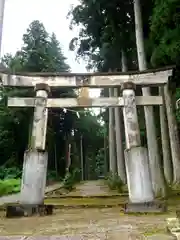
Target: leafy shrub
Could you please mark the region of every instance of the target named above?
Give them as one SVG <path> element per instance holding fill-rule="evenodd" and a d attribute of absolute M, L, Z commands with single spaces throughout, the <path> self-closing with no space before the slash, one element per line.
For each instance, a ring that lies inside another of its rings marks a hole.
<path fill-rule="evenodd" d="M 17 193 L 20 191 L 21 185 L 21 179 L 7 179 L 5 180 L 0 180 L 0 196 L 6 195 L 10 194 Z"/>
<path fill-rule="evenodd" d="M 0 168 L 0 179 L 13 179 L 20 178 L 22 173 L 22 170 L 18 169 L 20 168 L 14 167 L 9 168 L 1 167 Z"/>
<path fill-rule="evenodd" d="M 79 176 L 80 170 L 76 168 L 77 169 L 72 170 L 72 172 L 67 172 L 63 180 L 63 187 L 68 190 L 71 191 L 73 189 L 73 185 L 78 182 L 79 178 Z"/>
<path fill-rule="evenodd" d="M 108 187 L 112 190 L 117 190 L 118 192 L 122 192 L 123 190 L 123 185 L 124 185 L 122 181 L 116 172 L 115 174 L 110 173 L 106 178 L 107 183 Z"/>

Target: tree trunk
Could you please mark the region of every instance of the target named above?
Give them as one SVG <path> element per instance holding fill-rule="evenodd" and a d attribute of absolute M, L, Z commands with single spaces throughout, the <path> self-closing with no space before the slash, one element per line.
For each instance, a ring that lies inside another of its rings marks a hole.
<path fill-rule="evenodd" d="M 65 138 L 65 155 L 66 169 L 66 173 L 69 169 L 68 167 L 69 165 L 69 161 L 68 163 L 69 159 L 69 138 L 68 133 L 66 133 Z"/>
<path fill-rule="evenodd" d="M 117 171 L 117 164 L 116 157 L 115 140 L 115 133 L 114 124 L 115 126 L 114 117 L 114 113 L 113 108 L 109 108 L 109 169 L 112 174 L 115 174 Z M 113 96 L 113 89 L 109 89 L 109 96 Z"/>
<path fill-rule="evenodd" d="M 154 115 L 153 111 L 153 107 L 149 106 L 145 106 L 144 109 L 145 113 L 146 127 L 147 136 L 148 150 L 149 160 L 151 172 L 152 182 L 155 195 L 159 195 L 164 196 L 165 194 L 165 182 L 159 156 L 157 139 L 156 134 Z M 145 53 L 143 38 L 143 33 L 142 18 L 141 14 L 140 1 L 138 0 L 134 0 L 134 8 L 136 32 L 136 41 L 138 57 L 139 70 L 141 71 L 147 69 L 147 64 L 146 60 Z M 151 88 L 147 87 L 146 88 L 142 88 L 142 92 L 144 96 L 146 96 L 150 95 L 150 89 Z"/>
<path fill-rule="evenodd" d="M 108 172 L 108 168 L 107 157 L 107 136 L 105 130 L 104 132 L 104 176 L 106 176 Z"/>
<path fill-rule="evenodd" d="M 123 144 L 123 136 L 122 121 L 123 121 L 121 112 L 122 110 L 122 109 L 118 107 L 114 109 L 115 117 L 115 129 L 116 143 L 117 161 L 117 168 L 118 174 L 125 185 L 126 181 L 126 177 L 125 162 Z M 122 49 L 122 72 L 126 72 L 127 70 L 127 60 L 125 54 L 125 53 Z M 117 97 L 119 96 L 118 92 L 118 88 L 115 88 L 114 91 L 114 96 Z"/>
<path fill-rule="evenodd" d="M 125 164 L 124 154 L 123 143 L 123 132 L 124 132 L 122 128 L 122 116 L 120 111 L 122 111 L 122 109 L 118 107 L 116 107 L 115 109 L 114 107 L 115 119 L 115 131 L 116 143 L 117 161 L 117 171 L 119 176 L 125 185 L 126 181 L 126 177 Z M 118 97 L 118 90 L 116 87 L 114 90 L 114 96 L 117 97 Z"/>
<path fill-rule="evenodd" d="M 56 177 L 58 180 L 58 174 L 59 176 L 58 171 L 58 167 L 57 154 L 57 150 L 56 141 L 54 144 L 54 153 L 55 163 L 55 167 Z"/>
<path fill-rule="evenodd" d="M 171 95 L 167 85 L 164 88 L 164 92 L 165 102 L 167 114 L 168 123 L 169 131 L 170 142 L 172 159 L 173 169 L 173 181 L 175 184 L 180 183 L 180 142 L 178 134 L 178 129 L 176 120 L 175 115 L 173 110 L 173 106 L 171 98 Z"/>
<path fill-rule="evenodd" d="M 163 161 L 163 166 L 165 178 L 168 183 L 171 184 L 173 180 L 173 175 L 172 166 L 171 155 L 169 137 L 168 126 L 166 113 L 164 98 L 164 87 L 159 87 L 159 95 L 163 97 L 163 101 L 164 103 L 161 107 L 160 105 L 160 118 L 161 136 L 162 145 Z"/>
<path fill-rule="evenodd" d="M 127 58 L 125 53 L 123 49 L 121 51 L 122 56 L 121 54 L 121 62 L 122 68 L 122 72 L 127 72 L 128 67 L 127 64 Z"/>
<path fill-rule="evenodd" d="M 81 179 L 83 182 L 84 178 L 84 166 L 83 151 L 83 138 L 81 134 L 80 139 L 80 153 L 81 167 Z"/>

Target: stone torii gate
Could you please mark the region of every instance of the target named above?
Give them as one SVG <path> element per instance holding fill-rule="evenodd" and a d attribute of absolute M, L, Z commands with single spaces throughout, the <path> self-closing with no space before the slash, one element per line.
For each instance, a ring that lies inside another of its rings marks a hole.
<path fill-rule="evenodd" d="M 24 159 L 21 194 L 21 205 L 38 206 L 44 204 L 44 194 L 45 190 L 48 156 L 45 150 L 46 134 L 48 114 L 48 108 L 95 107 L 123 107 L 123 112 L 125 127 L 126 146 L 127 148 L 125 152 L 126 162 L 127 179 L 129 194 L 129 202 L 134 205 L 154 202 L 154 198 L 151 179 L 150 175 L 149 164 L 147 149 L 141 146 L 140 135 L 136 106 L 161 105 L 163 104 L 162 96 L 135 96 L 135 89 L 136 85 L 145 86 L 162 86 L 168 83 L 168 79 L 172 74 L 172 68 L 163 69 L 140 72 L 114 73 L 96 73 L 88 74 L 58 73 L 30 73 L 16 74 L 0 73 L 3 86 L 34 88 L 37 97 L 31 98 L 8 98 L 8 107 L 34 107 L 34 114 L 32 134 L 32 140 L 33 144 L 31 149 L 25 152 Z M 89 87 L 90 88 L 121 87 L 122 93 L 122 97 L 114 97 L 92 98 L 83 93 L 77 98 L 48 98 L 48 94 L 52 89 L 57 87 L 81 88 Z"/>

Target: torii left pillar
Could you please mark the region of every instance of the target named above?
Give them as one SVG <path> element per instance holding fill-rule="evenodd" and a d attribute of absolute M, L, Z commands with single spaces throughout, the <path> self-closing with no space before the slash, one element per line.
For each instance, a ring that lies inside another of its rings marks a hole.
<path fill-rule="evenodd" d="M 36 94 L 34 114 L 32 131 L 31 144 L 31 149 L 29 149 L 25 152 L 24 157 L 23 170 L 21 188 L 20 199 L 20 203 L 18 207 L 9 206 L 7 209 L 7 217 L 11 217 L 12 215 L 19 216 L 30 216 L 36 214 L 43 215 L 52 214 L 52 206 L 44 206 L 44 197 L 46 184 L 46 180 L 48 159 L 48 154 L 45 150 L 46 137 L 47 127 L 48 114 L 47 103 L 48 94 L 50 90 L 48 84 L 37 84 L 35 88 Z"/>

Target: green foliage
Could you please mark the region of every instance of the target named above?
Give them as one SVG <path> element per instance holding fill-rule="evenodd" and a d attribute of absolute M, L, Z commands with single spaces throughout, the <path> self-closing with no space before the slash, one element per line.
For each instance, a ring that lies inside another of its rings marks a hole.
<path fill-rule="evenodd" d="M 19 168 L 15 167 L 8 168 L 2 167 L 0 167 L 0 178 L 1 180 L 8 179 L 16 179 L 21 177 L 22 172 Z"/>
<path fill-rule="evenodd" d="M 43 24 L 36 20 L 31 23 L 28 28 L 26 32 L 23 36 L 23 45 L 21 49 L 13 56 L 10 54 L 5 55 L 2 59 L 2 63 L 13 71 L 24 72 L 62 72 L 69 71 L 70 67 L 66 63 L 66 59 L 63 54 L 58 41 L 55 34 L 49 35 L 46 30 Z"/>
<path fill-rule="evenodd" d="M 74 184 L 78 182 L 80 179 L 79 180 L 80 170 L 76 168 L 71 171 L 73 172 L 70 172 L 68 171 L 65 176 L 63 180 L 63 187 L 68 190 L 71 191 L 73 188 Z"/>
<path fill-rule="evenodd" d="M 79 33 L 79 38 L 75 37 L 70 43 L 70 49 L 77 52 L 77 56 L 82 56 L 89 60 L 89 67 L 104 71 L 119 69 L 121 68 L 121 48 L 125 51 L 128 61 L 128 69 L 137 68 L 137 60 L 135 34 L 134 12 L 132 0 L 124 1 L 116 1 L 110 2 L 106 0 L 93 1 L 91 0 L 82 0 L 80 4 L 72 9 L 68 16 L 71 18 L 71 28 L 75 25 L 81 24 L 83 26 Z M 179 14 L 180 4 L 179 0 L 150 0 L 144 1 L 140 1 L 142 11 L 143 29 L 144 33 L 145 47 L 147 55 L 148 66 L 161 66 L 175 64 L 179 65 L 180 45 L 180 19 Z"/>
<path fill-rule="evenodd" d="M 33 21 L 29 26 L 26 32 L 23 36 L 23 43 L 22 47 L 15 55 L 7 54 L 2 59 L 2 63 L 13 72 L 61 72 L 61 71 L 65 72 L 70 70 L 62 51 L 60 44 L 56 38 L 55 34 L 49 35 L 42 23 L 38 21 Z M 27 136 L 31 136 L 33 109 L 27 108 L 14 108 L 16 109 L 6 107 L 6 101 L 8 96 L 15 97 L 30 97 L 34 96 L 34 91 L 29 89 L 8 88 L 4 89 L 3 88 L 1 93 L 3 97 L 0 103 L 0 165 L 2 165 L 9 161 L 9 159 L 14 159 L 11 166 L 17 166 L 22 168 L 22 165 L 24 152 L 30 145 L 28 147 L 28 138 L 30 144 L 31 138 Z M 54 109 L 49 111 L 47 141 L 47 145 L 49 152 L 49 156 L 52 160 L 49 164 L 49 168 L 51 171 L 53 167 L 54 149 L 54 144 L 63 145 L 63 137 L 65 132 L 71 132 L 73 120 L 77 117 L 68 112 L 65 114 L 62 109 Z M 58 89 L 53 91 L 54 97 L 72 96 L 74 92 L 73 89 Z M 57 151 L 56 156 L 57 159 L 62 159 L 60 154 L 64 155 L 66 153 Z M 58 168 L 62 170 L 62 167 Z M 59 173 L 63 175 L 63 172 Z M 64 167 L 63 171 L 65 171 Z"/>
<path fill-rule="evenodd" d="M 169 65 L 171 64 L 178 63 L 179 59 L 180 51 L 180 20 L 179 13 L 178 9 L 180 9 L 180 4 L 179 0 L 166 0 L 162 1 L 160 0 L 156 0 L 155 2 L 155 6 L 153 10 L 153 13 L 151 17 L 151 41 L 154 45 L 153 46 L 153 50 L 151 60 L 152 64 L 155 66 Z"/>
<path fill-rule="evenodd" d="M 79 5 L 73 8 L 69 14 L 72 20 L 71 27 L 75 25 L 81 25 L 81 27 L 78 38 L 74 38 L 70 43 L 71 50 L 76 51 L 78 57 L 84 57 L 88 62 L 88 67 L 99 71 L 120 70 L 121 68 L 121 50 L 124 50 L 127 56 L 128 62 L 128 70 L 134 69 L 138 69 L 137 62 L 137 53 L 135 41 L 135 28 L 133 2 L 132 0 L 124 1 L 113 1 L 101 0 L 97 1 L 89 0 L 81 0 Z M 180 66 L 179 62 L 180 50 L 180 0 L 148 0 L 146 1 L 140 0 L 142 16 L 142 28 L 143 28 L 145 48 L 147 57 L 147 64 L 148 68 L 155 67 L 161 67 L 167 65 L 172 65 L 176 64 L 177 68 L 173 80 L 176 84 L 176 98 L 180 97 L 178 88 L 179 86 Z M 144 113 L 140 108 L 139 114 L 142 143 L 144 147 L 147 145 L 144 117 Z M 106 110 L 103 117 L 106 123 L 108 123 L 108 115 Z M 180 111 L 177 109 L 176 114 L 178 122 L 180 121 Z M 156 124 L 157 130 L 160 130 L 160 123 L 157 119 Z M 155 116 L 159 117 L 159 109 L 155 108 Z M 158 131 L 158 140 L 160 140 L 160 131 Z M 106 89 L 102 94 L 107 95 Z M 95 155 L 99 157 L 97 151 Z"/>
<path fill-rule="evenodd" d="M 116 174 L 108 173 L 110 174 L 106 177 L 106 181 L 108 186 L 111 190 L 117 190 L 118 192 L 122 192 L 123 190 L 123 185 L 124 185 L 122 181 L 116 172 Z"/>
<path fill-rule="evenodd" d="M 48 171 L 47 174 L 47 180 L 50 181 L 62 181 L 62 176 L 61 178 L 58 174 L 58 177 L 56 171 L 50 170 L 52 171 Z"/>
<path fill-rule="evenodd" d="M 132 0 L 124 1 L 120 1 L 116 0 L 112 2 L 107 1 L 103 0 L 96 1 L 88 0 L 82 0 L 80 4 L 72 9 L 68 16 L 71 17 L 71 29 L 75 25 L 81 24 L 83 26 L 79 33 L 79 37 L 71 40 L 70 45 L 70 50 L 77 50 L 77 56 L 84 57 L 89 60 L 88 68 L 96 68 L 100 70 L 106 71 L 110 69 L 119 69 L 121 66 L 121 48 L 127 49 L 126 53 L 128 54 L 134 52 L 132 47 L 135 43 L 135 39 L 133 33 L 133 4 Z"/>
<path fill-rule="evenodd" d="M 105 163 L 104 159 L 105 161 L 104 157 L 105 159 L 104 152 L 104 148 L 101 149 L 100 148 L 96 156 L 96 166 L 95 170 L 98 177 L 103 176 L 104 174 L 105 167 Z"/>
<path fill-rule="evenodd" d="M 7 179 L 5 180 L 0 180 L 0 196 L 8 195 L 9 194 L 18 193 L 20 191 L 21 183 L 21 179 Z"/>

